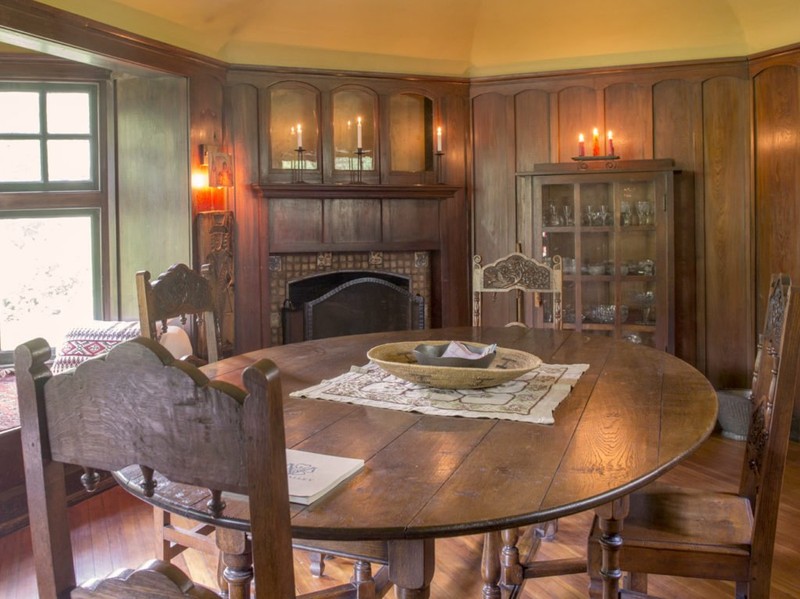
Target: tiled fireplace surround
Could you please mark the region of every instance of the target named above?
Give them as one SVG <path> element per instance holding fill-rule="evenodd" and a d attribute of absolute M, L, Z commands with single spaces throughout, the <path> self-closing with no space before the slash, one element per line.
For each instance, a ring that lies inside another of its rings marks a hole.
<path fill-rule="evenodd" d="M 269 256 L 270 285 L 270 326 L 271 344 L 276 345 L 282 343 L 283 335 L 281 319 L 281 309 L 287 297 L 288 283 L 315 275 L 340 271 L 352 271 L 389 273 L 408 277 L 410 282 L 410 293 L 422 296 L 425 302 L 425 322 L 430 323 L 431 272 L 429 251 L 369 251 L 367 252 L 333 252 L 274 254 Z"/>

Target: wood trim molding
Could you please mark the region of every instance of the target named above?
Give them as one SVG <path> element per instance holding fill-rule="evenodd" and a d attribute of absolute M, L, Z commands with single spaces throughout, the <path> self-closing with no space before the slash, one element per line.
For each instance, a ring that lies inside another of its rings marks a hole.
<path fill-rule="evenodd" d="M 111 70 L 124 69 L 128 72 L 152 76 L 160 72 L 184 76 L 213 74 L 221 80 L 225 78 L 226 64 L 210 58 L 58 9 L 28 0 L 5 0 L 0 6 L 0 41 L 38 52 L 57 55 L 67 59 Z"/>
<path fill-rule="evenodd" d="M 447 199 L 453 197 L 462 188 L 456 186 L 442 185 L 369 185 L 303 184 L 279 184 L 265 185 L 253 184 L 253 188 L 264 199 L 371 199 Z"/>

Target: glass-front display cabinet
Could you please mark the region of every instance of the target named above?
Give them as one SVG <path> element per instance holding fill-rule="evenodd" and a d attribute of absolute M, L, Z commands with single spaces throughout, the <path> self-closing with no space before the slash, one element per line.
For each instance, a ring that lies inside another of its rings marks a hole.
<path fill-rule="evenodd" d="M 570 163 L 536 164 L 533 172 L 520 173 L 518 177 L 520 196 L 531 202 L 533 256 L 548 261 L 557 255 L 562 257 L 563 271 L 562 317 L 564 328 L 599 332 L 673 352 L 674 348 L 673 184 L 674 168 L 672 160 L 650 160 L 632 161 L 589 160 Z M 547 327 L 548 311 L 544 309 L 540 324 Z"/>

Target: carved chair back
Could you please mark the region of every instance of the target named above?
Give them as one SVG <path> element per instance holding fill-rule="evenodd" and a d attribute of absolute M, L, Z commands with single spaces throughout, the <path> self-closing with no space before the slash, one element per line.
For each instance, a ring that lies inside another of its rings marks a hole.
<path fill-rule="evenodd" d="M 751 416 L 738 494 L 749 499 L 754 511 L 751 559 L 768 579 L 771 566 L 779 504 L 795 399 L 800 392 L 800 297 L 794 297 L 798 292 L 787 275 L 775 275 L 772 280 L 763 330 L 759 337 L 752 387 L 752 403 Z"/>
<path fill-rule="evenodd" d="M 482 321 L 482 294 L 488 292 L 494 293 L 516 291 L 516 321 L 508 324 L 524 325 L 523 293 L 534 293 L 538 305 L 541 294 L 549 294 L 552 298 L 552 323 L 557 330 L 562 328 L 561 298 L 562 294 L 562 261 L 560 256 L 553 256 L 551 266 L 524 255 L 517 251 L 483 266 L 481 255 L 473 256 L 473 326 L 480 326 Z"/>
<path fill-rule="evenodd" d="M 172 480 L 212 490 L 211 510 L 224 514 L 221 491 L 250 494 L 254 571 L 260 587 L 278 599 L 295 598 L 281 389 L 276 365 L 264 359 L 243 372 L 245 391 L 226 383 L 210 382 L 196 367 L 174 358 L 155 341 L 140 337 L 115 346 L 106 356 L 86 361 L 73 370 L 53 376 L 45 364 L 51 355 L 47 341 L 40 338 L 18 347 L 15 356 L 27 488 L 36 573 L 42 599 L 61 597 L 76 585 L 64 491 L 64 463 L 84 465 L 84 483 L 91 488 L 96 470 L 118 470 L 131 465 L 140 465 L 145 491 L 154 489 L 154 470 Z"/>
<path fill-rule="evenodd" d="M 203 340 L 202 347 L 195 347 L 195 354 L 206 356 L 209 363 L 219 360 L 219 347 L 212 286 L 207 276 L 196 272 L 184 264 L 179 263 L 171 266 L 151 283 L 151 274 L 147 271 L 136 272 L 136 283 L 140 325 L 143 336 L 156 340 L 166 330 L 169 319 L 180 318 L 183 325 L 188 315 L 197 318 L 200 330 L 198 338 Z"/>

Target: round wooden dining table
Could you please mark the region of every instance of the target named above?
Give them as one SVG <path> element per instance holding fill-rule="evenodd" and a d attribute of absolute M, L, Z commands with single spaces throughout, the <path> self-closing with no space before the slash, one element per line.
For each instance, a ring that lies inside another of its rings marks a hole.
<path fill-rule="evenodd" d="M 208 377 L 240 385 L 242 369 L 264 357 L 278 365 L 282 381 L 287 447 L 366 460 L 365 469 L 310 506 L 292 504 L 293 537 L 300 539 L 338 541 L 379 541 L 388 543 L 389 576 L 399 598 L 428 597 L 434 570 L 434 542 L 436 538 L 498 531 L 544 522 L 593 508 L 610 523 L 603 547 L 608 553 L 604 594 L 611 597 L 618 585 L 619 520 L 623 519 L 626 495 L 653 480 L 691 454 L 712 432 L 717 418 L 717 395 L 708 380 L 692 366 L 665 352 L 598 334 L 537 329 L 460 327 L 347 336 L 272 347 L 231 357 L 202 368 Z M 554 425 L 545 425 L 486 418 L 437 416 L 322 400 L 289 397 L 290 392 L 310 387 L 368 362 L 367 350 L 389 341 L 457 340 L 490 343 L 535 354 L 548 364 L 586 364 L 590 365 L 554 413 Z M 246 518 L 214 518 L 206 506 L 209 491 L 159 484 L 153 497 L 145 499 L 163 509 L 222 526 L 247 530 Z M 491 555 L 483 563 L 484 597 L 498 596 L 499 558 Z M 132 493 L 139 488 L 123 474 L 116 477 Z"/>

